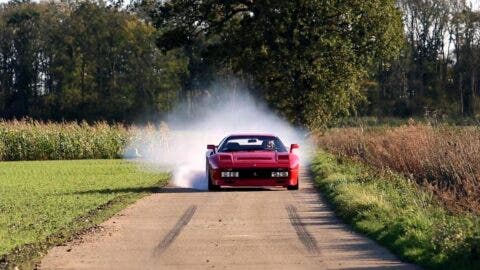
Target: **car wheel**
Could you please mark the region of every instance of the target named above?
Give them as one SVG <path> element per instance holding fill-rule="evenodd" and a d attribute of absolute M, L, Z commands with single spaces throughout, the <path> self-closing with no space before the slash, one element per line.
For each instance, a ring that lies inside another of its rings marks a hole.
<path fill-rule="evenodd" d="M 298 190 L 299 188 L 299 180 L 297 180 L 297 184 L 295 185 L 290 185 L 286 188 L 289 190 Z"/>
<path fill-rule="evenodd" d="M 211 191 L 219 191 L 221 189 L 220 186 L 216 185 L 213 184 L 211 180 L 210 174 L 208 174 L 208 190 Z"/>

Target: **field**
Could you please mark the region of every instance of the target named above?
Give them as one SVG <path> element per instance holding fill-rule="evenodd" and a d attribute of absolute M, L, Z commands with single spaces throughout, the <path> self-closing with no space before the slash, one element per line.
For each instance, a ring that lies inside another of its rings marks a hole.
<path fill-rule="evenodd" d="M 317 184 L 335 208 L 335 212 L 356 229 L 374 239 L 391 250 L 405 260 L 418 264 L 428 269 L 477 269 L 480 264 L 480 218 L 470 213 L 452 213 L 445 209 L 433 193 L 421 189 L 414 183 L 397 174 L 381 172 L 377 169 L 319 151 L 311 166 Z"/>
<path fill-rule="evenodd" d="M 134 151 L 128 145 L 142 146 L 142 150 L 148 154 L 156 153 L 161 144 L 170 134 L 169 126 L 162 122 L 157 126 L 152 124 L 141 126 L 132 125 L 128 126 L 117 124 L 112 125 L 105 122 L 96 122 L 92 124 L 72 122 L 44 122 L 28 119 L 5 121 L 0 119 L 0 161 L 45 160 L 103 159 L 112 159 L 121 158 L 125 155 L 131 155 Z"/>
<path fill-rule="evenodd" d="M 480 149 L 480 130 L 474 126 L 432 125 L 427 122 L 399 121 L 391 125 L 358 126 L 332 129 L 312 137 L 320 150 L 312 165 L 315 180 L 336 209 L 336 213 L 358 230 L 383 244 L 403 258 L 431 269 L 474 269 L 480 262 Z M 28 120 L 0 122 L 0 160 L 58 160 L 99 158 L 108 160 L 40 161 L 0 162 L 0 267 L 15 264 L 30 266 L 52 246 L 64 242 L 83 230 L 93 227 L 133 201 L 165 184 L 169 175 L 139 168 L 136 164 L 116 159 L 138 146 L 142 155 L 155 155 L 169 138 L 181 138 L 183 133 L 169 130 L 166 125 L 140 127 L 109 124 L 101 122 L 90 125 L 83 123 L 45 123 Z M 190 150 L 194 145 L 183 145 Z"/>
<path fill-rule="evenodd" d="M 448 209 L 454 212 L 468 211 L 475 213 L 480 213 L 480 129 L 474 126 L 468 127 L 447 126 L 445 125 L 435 126 L 424 124 L 411 123 L 397 127 L 366 127 L 333 129 L 317 137 L 317 144 L 322 148 L 337 155 L 351 158 L 362 162 L 383 171 L 393 171 L 401 174 L 437 195 Z"/>
<path fill-rule="evenodd" d="M 81 161 L 37 161 L 15 162 L 0 162 L 0 242 L 0 268 L 12 262 L 23 264 L 29 263 L 53 245 L 66 241 L 78 232 L 94 226 L 112 215 L 119 210 L 140 197 L 154 191 L 166 183 L 169 175 L 140 168 L 135 163 L 119 160 L 85 160 Z"/>
<path fill-rule="evenodd" d="M 60 123 L 40 122 L 26 119 L 19 121 L 4 121 L 0 120 L 0 161 L 37 160 L 89 159 L 106 159 L 122 157 L 124 151 L 130 137 L 130 133 L 128 129 L 121 125 L 109 125 L 104 122 L 100 122 L 90 125 L 84 122 L 80 123 L 71 122 L 69 123 Z"/>

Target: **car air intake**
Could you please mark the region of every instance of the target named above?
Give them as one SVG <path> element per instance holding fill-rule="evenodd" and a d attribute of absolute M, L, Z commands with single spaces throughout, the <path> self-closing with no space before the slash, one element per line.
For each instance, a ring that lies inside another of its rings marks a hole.
<path fill-rule="evenodd" d="M 267 179 L 272 178 L 272 171 L 278 171 L 278 169 L 274 169 L 270 168 L 263 169 L 259 168 L 260 169 L 241 169 L 236 171 L 239 171 L 239 179 Z"/>
<path fill-rule="evenodd" d="M 237 160 L 272 160 L 272 158 L 268 157 L 238 157 Z"/>

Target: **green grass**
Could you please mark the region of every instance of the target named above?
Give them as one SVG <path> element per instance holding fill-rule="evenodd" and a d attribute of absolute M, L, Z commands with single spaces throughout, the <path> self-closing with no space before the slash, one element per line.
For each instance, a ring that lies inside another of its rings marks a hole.
<path fill-rule="evenodd" d="M 372 169 L 354 162 L 337 158 L 324 152 L 319 152 L 311 166 L 317 185 L 325 194 L 339 216 L 352 225 L 354 229 L 369 236 L 388 248 L 405 260 L 416 263 L 428 269 L 480 269 L 480 217 L 469 214 L 457 214 L 449 213 L 435 198 L 431 193 L 422 190 L 413 183 L 400 176 L 389 173 L 380 174 Z"/>
<path fill-rule="evenodd" d="M 140 169 L 138 164 L 120 160 L 84 160 L 82 161 L 40 161 L 18 162 L 0 162 L 0 268 L 15 265 L 22 265 L 28 268 L 45 252 L 52 246 L 67 241 L 78 232 L 92 227 L 110 217 L 121 209 L 134 201 L 166 184 L 169 174 Z"/>

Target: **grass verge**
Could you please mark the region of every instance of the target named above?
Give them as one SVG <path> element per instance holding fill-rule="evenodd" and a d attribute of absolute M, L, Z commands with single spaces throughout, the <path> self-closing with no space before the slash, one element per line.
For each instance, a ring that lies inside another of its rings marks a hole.
<path fill-rule="evenodd" d="M 33 268 L 35 264 L 51 247 L 72 239 L 76 235 L 93 228 L 139 198 L 153 192 L 168 182 L 169 174 L 139 169 L 138 164 L 120 160 L 83 160 L 80 161 L 0 162 L 0 269 L 18 267 L 23 268 Z"/>
<path fill-rule="evenodd" d="M 322 190 L 335 209 L 336 213 L 352 226 L 356 230 L 374 239 L 391 250 L 403 259 L 417 264 L 429 269 L 478 269 L 480 262 L 480 217 L 468 213 L 454 214 L 448 212 L 433 194 L 421 190 L 417 185 L 398 175 L 390 173 L 381 173 L 358 163 L 343 159 L 339 159 L 332 155 L 321 151 L 317 155 L 311 166 L 316 185 Z"/>

